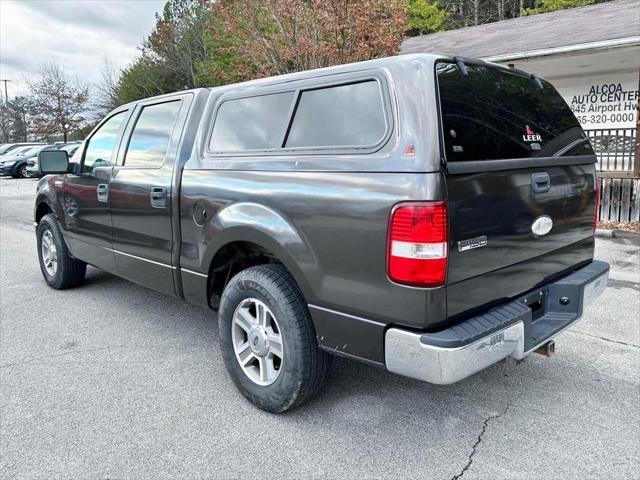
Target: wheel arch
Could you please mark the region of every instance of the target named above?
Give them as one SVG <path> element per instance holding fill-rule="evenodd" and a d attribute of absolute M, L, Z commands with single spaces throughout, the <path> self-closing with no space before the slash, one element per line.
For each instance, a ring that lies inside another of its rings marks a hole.
<path fill-rule="evenodd" d="M 308 303 L 314 296 L 309 278 L 317 268 L 316 258 L 310 245 L 293 225 L 278 212 L 266 206 L 252 203 L 238 203 L 226 207 L 210 220 L 207 226 L 207 236 L 209 241 L 202 260 L 202 271 L 207 271 L 209 290 L 217 280 L 213 280 L 220 267 L 222 259 L 235 249 L 241 256 L 248 253 L 254 259 L 245 263 L 245 268 L 262 263 L 281 263 L 293 278 Z"/>
<path fill-rule="evenodd" d="M 40 197 L 36 202 L 34 212 L 34 220 L 37 225 L 42 218 L 46 215 L 50 213 L 55 215 L 56 213 L 49 203 L 46 197 Z"/>

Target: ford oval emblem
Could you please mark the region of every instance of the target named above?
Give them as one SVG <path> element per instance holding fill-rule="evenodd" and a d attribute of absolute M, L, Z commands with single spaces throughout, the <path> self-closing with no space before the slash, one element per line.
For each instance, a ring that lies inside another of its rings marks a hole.
<path fill-rule="evenodd" d="M 550 216 L 541 216 L 536 219 L 533 223 L 531 229 L 533 233 L 537 236 L 542 236 L 548 234 L 552 230 L 553 226 L 553 221 Z"/>

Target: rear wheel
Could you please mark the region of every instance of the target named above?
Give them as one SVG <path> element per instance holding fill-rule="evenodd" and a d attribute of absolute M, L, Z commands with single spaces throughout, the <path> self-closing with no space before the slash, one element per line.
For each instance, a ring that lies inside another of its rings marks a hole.
<path fill-rule="evenodd" d="M 28 178 L 27 167 L 27 165 L 25 164 L 18 169 L 17 176 L 20 178 Z"/>
<path fill-rule="evenodd" d="M 86 270 L 86 263 L 71 257 L 61 232 L 56 217 L 52 214 L 47 214 L 40 221 L 36 230 L 37 238 L 38 252 L 40 267 L 45 281 L 49 286 L 55 289 L 65 289 L 74 287 L 79 285 L 84 281 Z"/>
<path fill-rule="evenodd" d="M 280 265 L 271 264 L 252 267 L 241 272 L 232 278 L 222 294 L 218 318 L 221 349 L 226 368 L 235 384 L 242 394 L 258 407 L 269 412 L 280 413 L 303 404 L 315 396 L 324 385 L 330 365 L 331 356 L 318 347 L 312 322 L 301 292 L 287 271 Z"/>

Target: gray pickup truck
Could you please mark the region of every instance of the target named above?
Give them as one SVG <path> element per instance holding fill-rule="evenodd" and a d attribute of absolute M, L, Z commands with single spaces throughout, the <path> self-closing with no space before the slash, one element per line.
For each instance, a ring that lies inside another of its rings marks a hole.
<path fill-rule="evenodd" d="M 312 398 L 322 388 L 334 354 L 364 361 L 396 373 L 438 384 L 454 383 L 509 356 L 520 360 L 532 352 L 553 354 L 553 338 L 576 321 L 606 286 L 609 265 L 593 259 L 595 219 L 598 202 L 594 152 L 573 114 L 552 85 L 534 75 L 473 59 L 433 55 L 408 55 L 281 76 L 214 88 L 179 92 L 124 105 L 111 112 L 86 139 L 71 164 L 65 151 L 41 152 L 40 169 L 47 175 L 38 185 L 34 212 L 40 265 L 46 284 L 57 289 L 79 286 L 89 264 L 155 290 L 217 310 L 221 355 L 237 389 L 258 407 L 281 413 Z"/>

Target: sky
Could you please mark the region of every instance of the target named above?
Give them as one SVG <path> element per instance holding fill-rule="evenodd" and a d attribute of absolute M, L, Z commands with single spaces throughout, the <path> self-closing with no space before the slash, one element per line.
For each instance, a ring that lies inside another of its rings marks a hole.
<path fill-rule="evenodd" d="M 100 83 L 100 71 L 106 59 L 119 68 L 127 66 L 136 56 L 141 43 L 155 25 L 155 13 L 163 8 L 165 0 L 0 0 L 0 79 L 9 79 L 8 92 L 10 99 L 27 91 L 27 80 L 33 80 L 37 78 L 40 65 L 43 61 L 54 60 L 70 73 L 91 86 Z M 0 82 L 0 90 L 4 96 L 4 84 Z"/>

